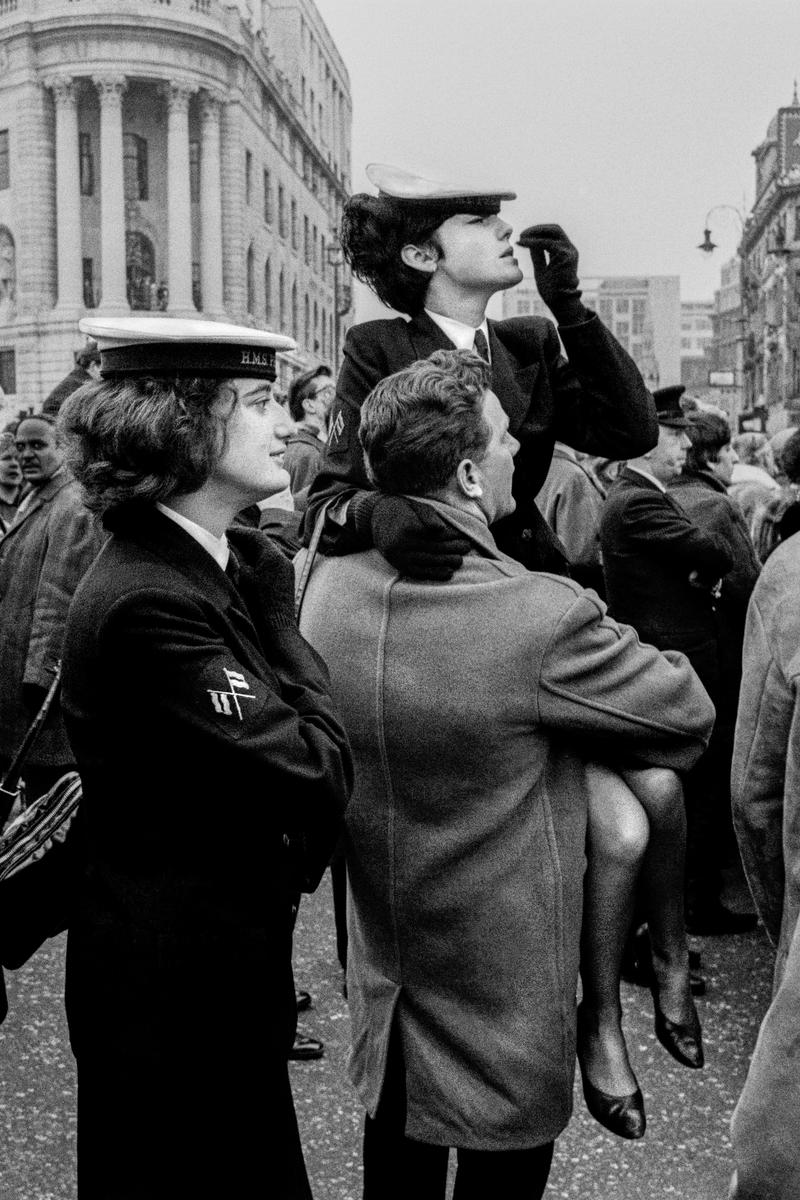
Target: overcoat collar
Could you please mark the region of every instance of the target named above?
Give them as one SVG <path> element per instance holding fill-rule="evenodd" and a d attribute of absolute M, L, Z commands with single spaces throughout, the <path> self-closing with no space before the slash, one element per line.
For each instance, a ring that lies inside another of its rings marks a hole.
<path fill-rule="evenodd" d="M 461 533 L 467 536 L 482 556 L 513 564 L 519 569 L 519 562 L 500 551 L 486 521 L 479 516 L 448 503 L 430 498 L 415 496 L 411 498 L 417 503 L 424 503 L 434 508 L 444 519 Z"/>
<path fill-rule="evenodd" d="M 534 382 L 539 370 L 538 364 L 521 365 L 508 349 L 498 334 L 495 321 L 488 321 L 493 388 L 509 418 L 509 427 L 513 433 L 519 428 L 530 407 L 530 399 Z M 426 358 L 436 350 L 453 349 L 454 345 L 442 330 L 424 310 L 409 321 L 409 336 L 417 358 Z"/>
<path fill-rule="evenodd" d="M 30 517 L 53 499 L 60 492 L 72 482 L 72 477 L 66 467 L 62 466 L 32 495 L 30 503 L 26 504 L 22 512 L 18 511 L 5 536 L 7 538 L 13 535 L 28 521 Z"/>
<path fill-rule="evenodd" d="M 104 525 L 112 534 L 133 542 L 178 570 L 217 606 L 223 608 L 236 603 L 241 607 L 239 595 L 230 578 L 207 551 L 185 530 L 150 504 L 127 506 L 105 516 Z M 235 542 L 228 531 L 231 544 Z"/>
<path fill-rule="evenodd" d="M 727 489 L 724 483 L 711 472 L 703 469 L 693 470 L 684 468 L 682 475 L 671 486 L 679 488 L 691 484 L 699 484 L 711 490 L 727 495 Z"/>

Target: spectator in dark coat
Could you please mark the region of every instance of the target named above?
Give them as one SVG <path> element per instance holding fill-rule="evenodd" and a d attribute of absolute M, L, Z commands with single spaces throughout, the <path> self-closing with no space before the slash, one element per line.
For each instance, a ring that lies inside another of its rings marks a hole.
<path fill-rule="evenodd" d="M 97 344 L 93 339 L 87 339 L 86 344 L 75 354 L 75 366 L 56 386 L 45 399 L 42 411 L 56 416 L 67 397 L 79 388 L 92 381 L 97 381 L 100 377 L 100 357 Z"/>
<path fill-rule="evenodd" d="M 16 449 L 28 492 L 0 546 L 0 639 L 3 645 L 0 678 L 0 762 L 7 764 L 18 748 L 51 683 L 55 667 L 61 656 L 68 609 L 77 585 L 99 551 L 103 541 L 102 529 L 82 501 L 81 492 L 64 463 L 65 450 L 52 417 L 38 415 L 21 420 L 15 435 Z M 75 761 L 64 729 L 59 704 L 55 703 L 39 736 L 28 756 L 23 773 L 29 800 L 48 789 Z"/>
<path fill-rule="evenodd" d="M 715 603 L 721 580 L 735 565 L 730 545 L 721 534 L 702 530 L 668 492 L 666 487 L 681 474 L 690 442 L 686 434 L 688 419 L 683 414 L 678 400 L 684 389 L 680 385 L 656 391 L 660 430 L 658 446 L 648 454 L 629 461 L 609 493 L 601 525 L 601 544 L 609 610 L 616 619 L 634 626 L 642 639 L 664 650 L 679 650 L 687 655 L 714 703 L 720 700 L 720 676 Z M 705 754 L 685 782 L 688 830 L 687 859 L 687 924 L 692 932 L 714 934 L 752 928 L 754 919 L 729 912 L 720 902 L 721 874 L 720 847 L 713 824 L 718 805 L 713 793 L 720 787 L 714 764 Z"/>
<path fill-rule="evenodd" d="M 100 327 L 127 345 L 103 349 L 103 382 L 70 397 L 62 414 L 77 476 L 113 534 L 72 604 L 65 648 L 63 705 L 83 784 L 87 866 L 67 947 L 67 1013 L 79 1087 L 78 1167 L 80 1200 L 174 1200 L 175 1196 L 310 1198 L 289 1083 L 287 1061 L 297 1020 L 291 966 L 292 929 L 300 892 L 314 890 L 335 844 L 351 780 L 347 741 L 330 702 L 326 667 L 296 630 L 292 567 L 257 529 L 227 529 L 240 509 L 286 487 L 289 479 L 273 457 L 269 390 L 276 348 L 292 348 L 290 340 L 242 327 L 220 342 L 218 325 L 165 318 L 121 318 Z"/>
<path fill-rule="evenodd" d="M 296 499 L 299 494 L 307 492 L 320 467 L 328 430 L 328 419 L 336 388 L 332 381 L 330 368 L 321 365 L 300 375 L 291 383 L 288 396 L 289 413 L 296 426 L 295 430 L 286 437 L 286 450 L 284 458 L 284 466 L 289 474 L 292 494 Z"/>

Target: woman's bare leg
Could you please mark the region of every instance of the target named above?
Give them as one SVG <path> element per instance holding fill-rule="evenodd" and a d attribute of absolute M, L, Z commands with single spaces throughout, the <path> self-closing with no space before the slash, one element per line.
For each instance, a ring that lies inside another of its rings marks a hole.
<path fill-rule="evenodd" d="M 620 973 L 623 951 L 632 920 L 636 884 L 648 842 L 648 822 L 641 804 L 620 775 L 600 764 L 587 764 L 588 808 L 587 861 L 584 896 L 584 915 L 581 945 L 581 971 L 583 998 L 579 1015 L 579 1050 L 582 1069 L 595 1087 L 613 1096 L 627 1096 L 637 1090 L 637 1082 L 629 1061 L 621 1026 Z"/>
<path fill-rule="evenodd" d="M 665 767 L 623 771 L 622 776 L 645 809 L 650 827 L 650 838 L 640 878 L 640 891 L 649 928 L 653 967 L 660 1006 L 666 1017 L 673 1022 L 686 1023 L 692 1019 L 695 1009 L 690 990 L 688 953 L 684 909 L 686 821 L 682 787 L 679 775 Z"/>

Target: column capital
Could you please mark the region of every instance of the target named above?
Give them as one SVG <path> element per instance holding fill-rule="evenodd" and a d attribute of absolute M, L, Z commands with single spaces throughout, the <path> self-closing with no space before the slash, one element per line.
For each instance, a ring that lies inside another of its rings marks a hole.
<path fill-rule="evenodd" d="M 198 91 L 197 86 L 182 82 L 171 81 L 162 85 L 162 92 L 170 113 L 179 113 L 188 112 L 188 106 L 192 95 Z"/>
<path fill-rule="evenodd" d="M 218 91 L 203 88 L 199 93 L 199 103 L 200 115 L 202 124 L 219 122 L 222 106 L 225 102 L 225 95 Z"/>
<path fill-rule="evenodd" d="M 46 77 L 43 81 L 45 87 L 52 91 L 57 105 L 62 106 L 74 106 L 78 100 L 79 85 L 74 77 L 64 74 L 58 74 Z"/>
<path fill-rule="evenodd" d="M 121 105 L 122 97 L 127 87 L 127 78 L 119 73 L 92 77 L 102 105 Z"/>

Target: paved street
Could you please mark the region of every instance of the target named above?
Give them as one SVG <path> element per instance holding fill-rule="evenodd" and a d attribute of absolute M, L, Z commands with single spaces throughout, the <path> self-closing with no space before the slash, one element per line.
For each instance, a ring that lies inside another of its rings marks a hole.
<path fill-rule="evenodd" d="M 546 1200 L 588 1197 L 641 1200 L 667 1196 L 679 1200 L 725 1200 L 730 1170 L 728 1123 L 770 991 L 771 955 L 763 934 L 705 941 L 704 960 L 710 994 L 699 1002 L 708 1066 L 699 1073 L 680 1068 L 655 1042 L 649 996 L 637 988 L 625 987 L 626 1026 L 634 1065 L 647 1102 L 648 1132 L 642 1143 L 626 1143 L 605 1132 L 587 1116 L 578 1089 L 575 1117 L 558 1144 Z M 8 978 L 11 1012 L 0 1032 L 0 1196 L 5 1200 L 75 1200 L 75 1075 L 61 1005 L 64 938 L 51 942 L 27 967 Z M 301 1018 L 302 1027 L 326 1040 L 326 1056 L 321 1062 L 292 1065 L 295 1095 L 315 1200 L 357 1200 L 360 1195 L 360 1112 L 345 1076 L 348 1020 L 335 953 L 329 882 L 325 880 L 317 894 L 304 902 L 296 938 L 295 968 L 298 986 L 312 991 L 315 1006 Z"/>

